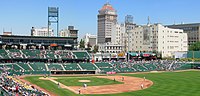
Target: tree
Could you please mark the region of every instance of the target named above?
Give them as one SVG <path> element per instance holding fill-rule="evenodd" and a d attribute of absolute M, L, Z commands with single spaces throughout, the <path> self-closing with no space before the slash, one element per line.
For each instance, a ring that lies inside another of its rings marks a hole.
<path fill-rule="evenodd" d="M 85 48 L 85 41 L 81 39 L 80 43 L 80 47 L 78 48 Z"/>
<path fill-rule="evenodd" d="M 89 42 L 87 44 L 87 48 L 84 49 L 90 51 L 92 46 L 91 46 Z"/>
<path fill-rule="evenodd" d="M 92 47 L 89 41 L 87 44 L 87 48 L 91 48 Z"/>
<path fill-rule="evenodd" d="M 189 48 L 189 51 L 200 51 L 200 42 L 195 42 L 197 43 L 193 43 Z"/>
<path fill-rule="evenodd" d="M 94 47 L 93 53 L 99 52 L 98 51 L 98 46 L 96 44 Z"/>

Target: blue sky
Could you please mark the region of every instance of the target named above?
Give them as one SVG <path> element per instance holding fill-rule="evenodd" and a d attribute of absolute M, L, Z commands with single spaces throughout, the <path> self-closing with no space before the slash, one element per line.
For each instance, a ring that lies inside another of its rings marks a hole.
<path fill-rule="evenodd" d="M 98 10 L 108 1 L 109 1 L 112 6 L 117 10 L 118 16 L 118 23 L 124 22 L 124 17 L 129 14 L 129 15 L 133 15 L 135 24 L 147 24 L 147 17 L 150 15 L 151 23 L 174 24 L 174 22 L 177 24 L 182 22 L 187 23 L 196 23 L 200 22 L 200 13 L 199 8 L 200 0 L 1 0 L 0 3 L 0 34 L 2 34 L 3 30 L 8 31 L 12 30 L 13 34 L 22 35 L 30 35 L 30 30 L 32 26 L 38 28 L 47 26 L 47 11 L 48 7 L 59 7 L 60 17 L 60 25 L 59 29 L 67 28 L 67 26 L 71 25 L 75 26 L 75 28 L 79 30 L 79 34 L 80 38 L 86 33 L 97 34 L 97 18 Z"/>

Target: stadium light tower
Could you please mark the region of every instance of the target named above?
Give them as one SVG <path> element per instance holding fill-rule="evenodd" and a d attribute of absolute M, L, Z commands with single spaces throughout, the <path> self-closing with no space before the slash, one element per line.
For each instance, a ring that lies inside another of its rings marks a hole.
<path fill-rule="evenodd" d="M 57 36 L 60 36 L 58 35 L 59 27 L 59 8 L 57 7 L 48 7 L 48 36 L 50 36 L 49 29 L 52 23 L 56 23 L 57 25 Z"/>

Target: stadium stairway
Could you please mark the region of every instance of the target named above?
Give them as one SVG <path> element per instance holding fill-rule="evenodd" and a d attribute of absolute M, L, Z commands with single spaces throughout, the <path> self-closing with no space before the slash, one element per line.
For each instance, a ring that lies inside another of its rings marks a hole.
<path fill-rule="evenodd" d="M 35 71 L 30 65 L 28 62 L 27 64 L 30 68 L 31 70 Z"/>
<path fill-rule="evenodd" d="M 45 68 L 46 66 L 47 71 L 49 71 L 48 65 L 45 63 Z"/>
<path fill-rule="evenodd" d="M 101 71 L 96 64 L 92 64 L 96 67 L 97 70 Z"/>
<path fill-rule="evenodd" d="M 9 53 L 9 51 L 7 50 L 5 50 L 7 54 L 10 59 L 11 57 L 12 56 L 8 55 Z"/>
<path fill-rule="evenodd" d="M 23 56 L 26 58 L 25 54 L 21 51 L 23 50 L 19 50 L 21 54 L 21 55 L 23 59 Z"/>
<path fill-rule="evenodd" d="M 83 69 L 78 63 L 77 65 L 82 71 Z"/>
<path fill-rule="evenodd" d="M 148 68 L 142 64 L 142 68 L 143 66 L 147 71 L 148 69 Z"/>
<path fill-rule="evenodd" d="M 65 72 L 66 70 L 63 65 L 62 63 L 61 66 L 62 67 Z"/>
<path fill-rule="evenodd" d="M 15 64 L 23 70 L 25 70 L 25 69 L 16 63 Z"/>

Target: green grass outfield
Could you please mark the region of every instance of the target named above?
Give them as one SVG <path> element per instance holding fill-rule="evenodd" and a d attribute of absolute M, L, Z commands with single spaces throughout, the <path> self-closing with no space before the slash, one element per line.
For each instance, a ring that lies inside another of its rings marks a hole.
<path fill-rule="evenodd" d="M 130 76 L 139 77 L 143 78 L 145 75 L 146 79 L 148 79 L 154 82 L 153 86 L 144 90 L 123 93 L 117 94 L 90 95 L 78 95 L 68 90 L 59 88 L 58 89 L 57 85 L 50 81 L 43 80 L 39 80 L 37 76 L 37 78 L 30 77 L 26 77 L 25 79 L 41 87 L 53 92 L 59 96 L 200 96 L 200 71 L 187 71 L 185 72 L 168 72 L 158 73 L 132 74 L 121 74 L 119 75 Z"/>

